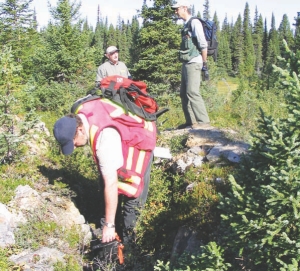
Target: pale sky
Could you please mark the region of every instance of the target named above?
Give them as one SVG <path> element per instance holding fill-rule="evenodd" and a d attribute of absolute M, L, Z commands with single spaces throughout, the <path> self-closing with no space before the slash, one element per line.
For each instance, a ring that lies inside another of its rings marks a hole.
<path fill-rule="evenodd" d="M 229 22 L 235 22 L 239 13 L 241 14 L 242 18 L 246 3 L 248 3 L 252 22 L 254 17 L 256 6 L 259 13 L 263 15 L 263 19 L 267 19 L 268 30 L 270 28 L 272 12 L 274 13 L 276 25 L 278 27 L 284 14 L 287 14 L 291 27 L 294 22 L 295 24 L 294 18 L 300 10 L 300 0 L 251 0 L 246 1 L 242 0 L 209 0 L 211 16 L 213 16 L 216 11 L 220 22 L 222 23 L 226 14 Z M 98 5 L 100 5 L 101 14 L 104 18 L 107 17 L 109 23 L 116 24 L 118 15 L 120 15 L 122 19 L 131 21 L 132 17 L 137 14 L 136 10 L 141 8 L 144 0 L 81 0 L 81 14 L 83 19 L 87 18 L 89 23 L 94 27 L 96 22 Z M 48 10 L 47 0 L 33 0 L 33 7 L 35 7 L 37 14 L 37 19 L 40 26 L 45 26 L 50 18 Z M 194 5 L 196 12 L 198 11 L 203 12 L 203 6 L 204 0 L 190 0 L 190 3 Z M 52 5 L 56 6 L 58 0 L 48 0 Z M 153 1 L 146 0 L 148 5 L 152 5 Z M 0 2 L 4 2 L 6 0 L 0 0 Z M 75 0 L 69 0 L 73 2 Z"/>

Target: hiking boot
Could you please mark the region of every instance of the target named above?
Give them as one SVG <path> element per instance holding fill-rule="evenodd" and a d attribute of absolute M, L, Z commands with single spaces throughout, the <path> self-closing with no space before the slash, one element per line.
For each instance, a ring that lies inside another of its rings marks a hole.
<path fill-rule="evenodd" d="M 182 124 L 176 127 L 178 128 L 175 129 L 185 129 L 192 126 L 192 125 L 188 123 L 183 123 L 185 124 Z"/>
<path fill-rule="evenodd" d="M 203 123 L 196 123 L 192 124 L 192 129 L 198 129 L 211 127 L 210 122 L 204 123 L 206 122 L 201 122 Z"/>

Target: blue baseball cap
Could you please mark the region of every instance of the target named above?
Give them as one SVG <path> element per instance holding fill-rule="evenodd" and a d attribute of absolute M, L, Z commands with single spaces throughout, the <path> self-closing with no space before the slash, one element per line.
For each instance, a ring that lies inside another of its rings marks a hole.
<path fill-rule="evenodd" d="M 56 121 L 56 122 L 53 129 L 53 133 L 55 138 L 58 142 L 60 144 L 62 152 L 64 155 L 68 155 L 72 153 L 74 149 L 74 142 L 73 142 L 76 132 L 77 126 L 76 119 L 65 116 Z"/>

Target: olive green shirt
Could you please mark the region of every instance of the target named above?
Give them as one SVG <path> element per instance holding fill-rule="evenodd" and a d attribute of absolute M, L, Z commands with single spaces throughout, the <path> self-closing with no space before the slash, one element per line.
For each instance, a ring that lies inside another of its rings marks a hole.
<path fill-rule="evenodd" d="M 111 63 L 110 61 L 106 61 L 106 62 L 99 66 L 97 72 L 96 81 L 100 81 L 104 78 L 108 76 L 119 75 L 127 78 L 131 76 L 127 67 L 124 62 L 119 61 L 115 64 Z"/>

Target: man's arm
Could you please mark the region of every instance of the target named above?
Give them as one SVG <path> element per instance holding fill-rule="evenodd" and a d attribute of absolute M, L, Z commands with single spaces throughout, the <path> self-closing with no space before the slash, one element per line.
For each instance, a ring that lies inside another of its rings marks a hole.
<path fill-rule="evenodd" d="M 94 81 L 99 82 L 103 79 L 103 78 L 107 76 L 106 73 L 107 73 L 104 65 L 106 63 L 104 63 L 98 67 L 96 75 L 96 80 Z"/>
<path fill-rule="evenodd" d="M 123 160 L 121 140 L 120 134 L 115 129 L 111 128 L 107 128 L 103 130 L 98 139 L 97 146 L 97 155 L 104 183 L 104 191 L 105 213 L 105 222 L 108 224 L 103 228 L 102 237 L 102 242 L 108 242 L 115 239 L 115 228 L 111 226 L 115 224 L 115 219 L 118 202 L 118 178 L 117 171 L 123 164 Z"/>
<path fill-rule="evenodd" d="M 202 48 L 201 52 L 203 63 L 206 63 L 207 61 L 207 48 L 203 49 Z"/>
<path fill-rule="evenodd" d="M 109 242 L 115 239 L 115 225 L 115 219 L 118 202 L 118 180 L 117 171 L 113 171 L 110 175 L 106 175 L 102 174 L 103 179 L 104 183 L 104 190 L 105 212 L 105 222 L 108 223 L 104 225 L 102 235 L 102 242 Z"/>
<path fill-rule="evenodd" d="M 203 29 L 203 27 L 201 23 L 198 19 L 194 19 L 191 23 L 192 35 L 194 37 L 196 37 L 197 41 L 198 42 L 197 47 L 200 48 L 201 53 L 203 62 L 207 62 L 207 43 Z"/>

